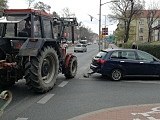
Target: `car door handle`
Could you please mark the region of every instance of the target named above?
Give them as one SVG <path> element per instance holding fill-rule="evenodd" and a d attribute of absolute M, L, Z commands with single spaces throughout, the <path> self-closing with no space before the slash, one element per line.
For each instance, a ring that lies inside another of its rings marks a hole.
<path fill-rule="evenodd" d="M 140 62 L 141 64 L 145 62 Z"/>
<path fill-rule="evenodd" d="M 121 63 L 126 61 L 120 61 Z"/>

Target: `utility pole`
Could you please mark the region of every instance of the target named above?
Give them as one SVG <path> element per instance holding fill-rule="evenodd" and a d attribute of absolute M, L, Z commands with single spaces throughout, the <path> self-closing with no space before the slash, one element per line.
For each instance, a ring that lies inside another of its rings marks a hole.
<path fill-rule="evenodd" d="M 98 42 L 99 46 L 99 52 L 101 49 L 101 40 L 102 42 L 101 37 L 101 6 L 107 4 L 108 3 L 115 2 L 119 2 L 121 0 L 115 0 L 103 3 L 102 5 L 101 1 L 102 0 L 100 0 L 99 9 L 99 44 Z"/>

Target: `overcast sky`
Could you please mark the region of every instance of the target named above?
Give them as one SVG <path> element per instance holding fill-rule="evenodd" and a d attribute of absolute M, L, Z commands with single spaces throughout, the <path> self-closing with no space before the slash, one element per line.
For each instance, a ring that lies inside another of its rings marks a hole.
<path fill-rule="evenodd" d="M 56 12 L 61 16 L 62 16 L 63 11 L 61 11 L 65 8 L 69 8 L 70 12 L 75 13 L 75 14 L 77 18 L 79 23 L 81 21 L 85 27 L 91 28 L 93 32 L 98 33 L 99 29 L 99 20 L 98 22 L 99 16 L 98 17 L 99 11 L 99 0 L 35 0 L 35 2 L 41 1 L 42 2 L 51 6 L 51 12 L 55 11 Z M 8 0 L 8 4 L 10 9 L 14 9 L 17 8 L 19 9 L 24 8 L 22 9 L 27 8 L 27 5 L 26 0 Z M 102 17 L 102 27 L 104 27 L 105 21 L 104 22 L 105 18 L 104 14 L 105 15 L 109 15 L 107 14 L 111 12 L 110 11 L 108 7 L 109 6 L 109 2 L 101 7 L 102 9 L 102 13 L 101 11 Z M 108 25 L 109 30 L 109 34 L 113 32 L 116 28 L 116 24 L 112 25 L 114 24 L 110 22 L 109 21 L 108 17 L 106 20 L 106 25 Z M 106 2 L 112 1 L 110 0 L 101 0 L 102 4 Z M 91 21 L 89 15 L 92 15 L 94 18 L 92 22 Z M 152 0 L 144 0 L 147 1 L 154 1 Z"/>

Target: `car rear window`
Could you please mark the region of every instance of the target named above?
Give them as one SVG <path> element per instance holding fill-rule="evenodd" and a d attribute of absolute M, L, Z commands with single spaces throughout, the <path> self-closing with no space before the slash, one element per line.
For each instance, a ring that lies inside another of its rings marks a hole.
<path fill-rule="evenodd" d="M 83 45 L 76 45 L 76 47 L 81 47 Z"/>
<path fill-rule="evenodd" d="M 106 56 L 108 52 L 101 51 L 94 57 L 97 58 L 102 58 L 102 59 Z"/>

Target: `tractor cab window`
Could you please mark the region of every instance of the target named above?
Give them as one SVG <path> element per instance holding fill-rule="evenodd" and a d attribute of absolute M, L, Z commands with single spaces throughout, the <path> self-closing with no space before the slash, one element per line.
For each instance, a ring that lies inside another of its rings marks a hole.
<path fill-rule="evenodd" d="M 9 15 L 6 17 L 2 19 L 4 20 L 0 21 L 0 25 L 1 24 L 0 26 L 2 26 L 4 27 L 1 27 L 1 31 L 2 29 L 3 31 L 1 35 L 3 35 L 5 37 L 17 37 L 19 32 L 24 28 L 24 25 L 26 21 L 26 19 L 25 21 L 26 17 L 29 17 L 25 15 L 17 16 Z"/>
<path fill-rule="evenodd" d="M 41 30 L 40 21 L 38 16 L 35 16 L 34 19 L 34 36 L 38 38 L 41 38 Z"/>
<path fill-rule="evenodd" d="M 18 36 L 21 37 L 31 37 L 31 22 L 30 17 L 28 17 L 24 19 L 18 24 Z"/>
<path fill-rule="evenodd" d="M 51 28 L 51 24 L 50 20 L 46 19 L 44 19 L 43 23 L 44 21 L 44 30 L 45 38 L 52 38 L 52 33 L 51 30 L 52 32 Z"/>

